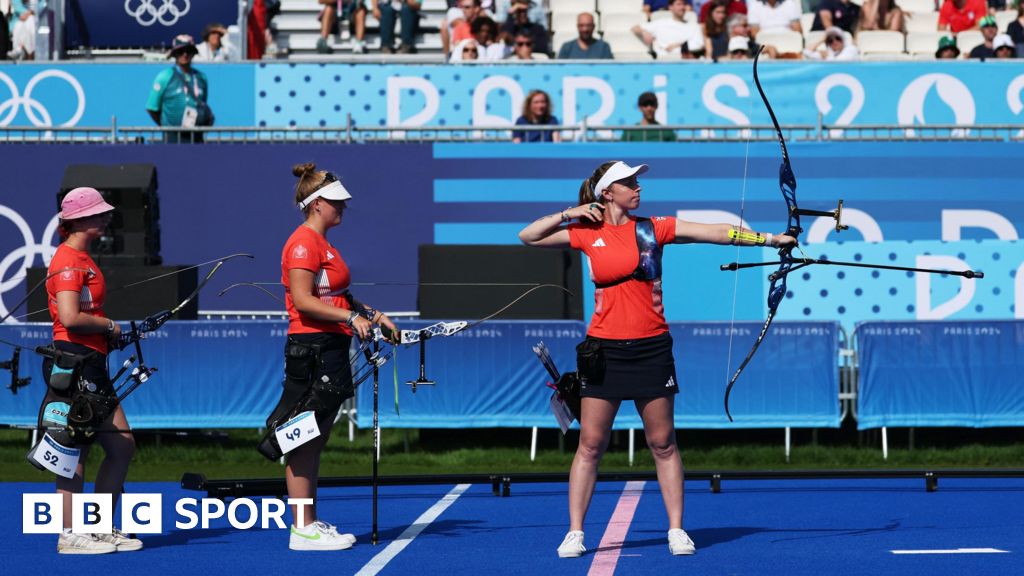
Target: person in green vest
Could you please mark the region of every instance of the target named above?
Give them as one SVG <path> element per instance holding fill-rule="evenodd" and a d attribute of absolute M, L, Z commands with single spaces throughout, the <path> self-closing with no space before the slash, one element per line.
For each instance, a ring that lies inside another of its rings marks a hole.
<path fill-rule="evenodd" d="M 208 126 L 214 125 L 214 114 L 207 103 L 208 93 L 208 83 L 205 74 L 192 67 L 192 61 L 198 50 L 191 35 L 181 34 L 174 38 L 168 57 L 174 59 L 174 66 L 160 72 L 155 79 L 146 107 L 149 114 L 159 126 L 189 128 Z M 170 143 L 203 143 L 203 131 L 176 130 L 165 133 L 165 140 Z"/>
<path fill-rule="evenodd" d="M 654 129 L 648 128 L 641 130 L 624 130 L 621 141 L 626 142 L 673 142 L 677 140 L 675 132 L 667 129 Z M 638 107 L 642 115 L 642 119 L 638 126 L 655 126 L 660 125 L 655 118 L 658 107 L 658 100 L 655 94 L 651 92 L 643 92 L 638 99 Z"/>

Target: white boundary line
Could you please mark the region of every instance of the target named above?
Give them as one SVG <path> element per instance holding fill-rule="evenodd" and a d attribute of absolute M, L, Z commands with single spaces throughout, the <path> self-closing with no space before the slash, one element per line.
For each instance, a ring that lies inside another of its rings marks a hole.
<path fill-rule="evenodd" d="M 902 555 L 915 554 L 975 554 L 998 553 L 1009 553 L 1009 551 L 992 548 L 960 548 L 956 549 L 943 549 L 921 550 L 891 550 L 892 554 Z"/>
<path fill-rule="evenodd" d="M 426 528 L 444 512 L 463 493 L 470 488 L 472 484 L 459 484 L 416 519 L 409 527 L 405 529 L 399 537 L 373 558 L 357 572 L 355 576 L 375 576 L 396 556 L 402 551 Z"/>

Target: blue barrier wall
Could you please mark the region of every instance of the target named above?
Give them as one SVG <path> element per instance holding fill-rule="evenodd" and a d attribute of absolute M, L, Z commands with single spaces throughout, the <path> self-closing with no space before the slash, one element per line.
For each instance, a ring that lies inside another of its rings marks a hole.
<path fill-rule="evenodd" d="M 996 427 L 1024 425 L 1024 356 L 1021 352 L 1024 341 L 1024 321 L 978 322 L 867 322 L 858 325 L 855 335 L 859 350 L 858 428 L 865 429 L 887 426 L 913 427 L 932 426 Z"/>
<path fill-rule="evenodd" d="M 380 424 L 387 428 L 558 427 L 547 404 L 552 391 L 544 385 L 550 379 L 530 348 L 541 340 L 547 344 L 557 365 L 564 371 L 574 367 L 575 345 L 584 337 L 584 323 L 572 321 L 491 321 L 447 338 L 438 338 L 428 342 L 426 374 L 436 385 L 419 387 L 415 395 L 404 382 L 417 377 L 419 357 L 417 347 L 401 348 L 395 361 L 380 371 Z M 839 425 L 837 363 L 838 327 L 834 322 L 773 324 L 772 331 L 734 389 L 731 406 L 736 422 L 730 425 L 725 416 L 722 401 L 727 370 L 729 325 L 672 324 L 680 392 L 676 399 L 677 422 L 680 428 L 835 427 Z M 167 324 L 142 344 L 147 363 L 159 371 L 125 401 L 125 409 L 134 428 L 261 428 L 280 396 L 286 323 L 282 321 L 175 321 Z M 32 384 L 15 395 L 0 394 L 0 423 L 33 425 L 45 390 L 38 357 L 25 353 L 20 374 L 33 376 Z M 24 326 L 0 326 L 0 337 L 34 346 L 50 341 L 49 325 Z M 760 323 L 736 323 L 733 362 L 739 361 L 760 328 Z M 372 388 L 369 380 L 359 389 L 357 407 L 360 425 L 370 426 L 372 410 Z M 642 427 L 632 403 L 624 403 L 615 426 L 620 429 Z M 130 351 L 112 353 L 109 365 L 116 370 Z M 400 322 L 401 329 L 423 327 L 423 322 Z"/>
<path fill-rule="evenodd" d="M 640 93 L 649 90 L 660 96 L 662 123 L 723 126 L 771 124 L 756 92 L 749 63 L 644 64 L 618 63 L 527 65 L 425 65 L 260 63 L 233 65 L 198 65 L 208 75 L 213 107 L 220 126 L 344 126 L 349 114 L 358 126 L 400 125 L 501 125 L 511 123 L 520 114 L 522 98 L 532 89 L 543 89 L 552 96 L 554 114 L 565 123 L 574 124 L 586 117 L 590 126 L 634 124 L 640 119 L 635 103 Z M 1024 81 L 1018 62 L 983 62 L 842 63 L 764 62 L 759 75 L 782 124 L 817 124 L 819 113 L 827 125 L 1020 124 Z M 137 116 L 160 65 L 71 63 L 58 65 L 40 64 L 0 65 L 1 80 L 0 99 L 10 90 L 15 105 L 1 118 L 0 125 L 33 125 L 17 97 L 26 92 L 50 112 L 54 126 L 75 117 L 56 111 L 75 101 L 69 89 L 80 85 L 85 113 L 69 125 L 106 126 L 115 115 L 123 125 L 149 125 L 148 118 Z M 112 43 L 146 44 L 168 42 L 175 33 L 187 31 L 197 34 L 206 22 L 231 19 L 215 16 L 184 22 L 168 33 L 163 26 L 142 27 L 129 17 L 124 8 L 143 2 L 111 0 L 89 0 L 81 15 L 93 28 L 101 26 Z M 94 18 L 92 12 L 116 4 L 121 14 L 115 18 Z M 194 1 L 188 17 L 197 17 L 208 3 Z M 32 80 L 54 73 L 63 76 L 28 87 Z"/>
<path fill-rule="evenodd" d="M 200 298 L 200 307 L 209 310 L 277 309 L 279 304 L 254 290 L 237 289 L 218 299 L 215 290 L 240 281 L 279 281 L 280 246 L 301 219 L 293 204 L 292 164 L 310 160 L 338 172 L 355 197 L 343 225 L 330 236 L 352 268 L 355 281 L 416 282 L 418 244 L 517 243 L 516 231 L 540 215 L 553 213 L 575 202 L 579 182 L 608 157 L 651 164 L 643 184 L 641 214 L 680 216 L 691 220 L 737 222 L 745 184 L 744 222 L 758 230 L 782 232 L 786 213 L 777 189 L 778 147 L 767 143 L 681 143 L 677 144 L 572 144 L 554 145 L 468 144 L 119 146 L 7 145 L 0 157 L 0 279 L 0 310 L 12 305 L 25 293 L 20 270 L 29 265 L 44 265 L 43 255 L 54 246 L 55 196 L 68 163 L 154 163 L 159 169 L 163 255 L 168 263 L 196 263 L 241 250 L 257 255 L 255 262 L 234 261 L 225 266 Z M 780 308 L 779 319 L 841 321 L 849 332 L 857 320 L 1000 319 L 1022 316 L 1024 248 L 1017 239 L 1024 216 L 1024 204 L 1017 183 L 1024 147 L 1010 143 L 795 143 L 791 146 L 800 203 L 805 208 L 830 209 L 843 197 L 850 230 L 837 237 L 826 220 L 804 219 L 806 250 L 808 256 L 926 267 L 967 267 L 988 272 L 984 280 L 822 267 L 806 269 L 790 279 L 790 296 Z M 766 271 L 719 272 L 720 263 L 773 259 L 772 250 L 685 245 L 666 249 L 664 288 L 667 318 L 674 321 L 763 320 L 765 313 Z M 358 287 L 363 299 L 386 310 L 416 310 L 414 286 Z M 587 282 L 584 299 L 588 312 L 592 299 Z M 154 310 L 173 304 L 153 302 Z"/>

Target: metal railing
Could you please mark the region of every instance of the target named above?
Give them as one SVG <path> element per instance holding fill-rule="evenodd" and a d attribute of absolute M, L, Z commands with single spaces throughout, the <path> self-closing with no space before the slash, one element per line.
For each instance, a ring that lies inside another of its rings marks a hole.
<path fill-rule="evenodd" d="M 0 143 L 68 143 L 135 144 L 204 142 L 210 144 L 255 143 L 343 143 L 450 142 L 511 142 L 515 132 L 555 132 L 565 142 L 665 141 L 669 132 L 676 142 L 765 142 L 777 139 L 772 125 L 733 126 L 715 125 L 661 125 L 655 126 L 621 125 L 593 126 L 584 122 L 576 125 L 482 126 L 434 126 L 424 127 L 390 126 L 366 127 L 355 125 L 349 117 L 344 125 L 328 127 L 213 127 L 179 128 L 148 126 L 119 126 L 115 117 L 107 127 L 0 127 Z M 859 141 L 1024 142 L 1024 125 L 948 125 L 914 126 L 886 125 L 835 126 L 819 123 L 815 125 L 786 125 L 781 128 L 787 140 L 796 142 Z"/>

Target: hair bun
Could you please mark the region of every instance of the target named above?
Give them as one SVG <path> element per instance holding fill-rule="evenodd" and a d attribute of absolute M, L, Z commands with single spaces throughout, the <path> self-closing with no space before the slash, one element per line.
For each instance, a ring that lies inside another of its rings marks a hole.
<path fill-rule="evenodd" d="M 300 178 L 300 179 L 311 173 L 315 172 L 316 168 L 316 164 L 311 162 L 307 163 L 299 164 L 293 166 L 293 175 Z"/>

